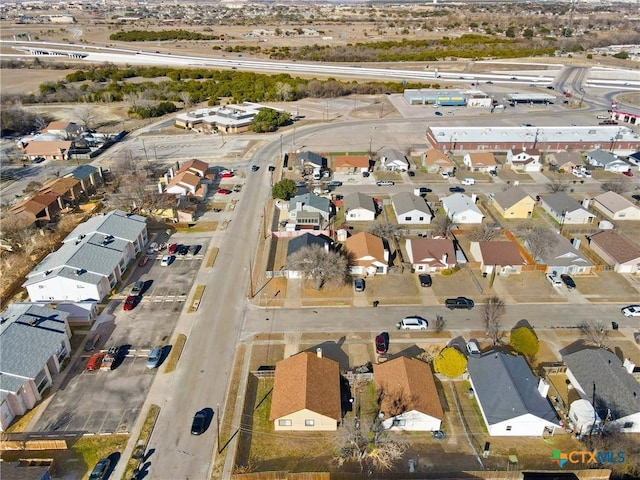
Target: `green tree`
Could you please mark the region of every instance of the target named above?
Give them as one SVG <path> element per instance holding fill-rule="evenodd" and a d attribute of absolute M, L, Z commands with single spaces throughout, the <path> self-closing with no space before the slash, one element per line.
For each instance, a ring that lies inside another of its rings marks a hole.
<path fill-rule="evenodd" d="M 618 59 L 628 59 L 629 57 L 629 56 L 628 52 L 624 51 L 622 51 L 611 56 Z"/>
<path fill-rule="evenodd" d="M 287 200 L 294 196 L 297 191 L 296 185 L 294 181 L 290 179 L 283 179 L 275 184 L 272 188 L 272 197 Z"/>
<path fill-rule="evenodd" d="M 290 115 L 285 112 L 279 112 L 273 109 L 265 108 L 257 113 L 254 117 L 251 129 L 257 133 L 272 132 L 276 130 L 280 126 L 287 124 L 290 120 Z"/>
<path fill-rule="evenodd" d="M 539 341 L 534 331 L 530 328 L 526 326 L 522 326 L 512 331 L 510 338 L 510 345 L 513 350 L 529 357 L 535 356 L 539 350 Z"/>
<path fill-rule="evenodd" d="M 434 360 L 434 367 L 435 371 L 444 375 L 450 378 L 455 378 L 460 376 L 466 370 L 467 362 L 466 356 L 454 347 L 445 347 Z"/>

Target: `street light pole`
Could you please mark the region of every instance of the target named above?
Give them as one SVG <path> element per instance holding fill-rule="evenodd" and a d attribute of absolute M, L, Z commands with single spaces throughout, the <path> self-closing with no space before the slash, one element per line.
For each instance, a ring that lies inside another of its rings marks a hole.
<path fill-rule="evenodd" d="M 283 157 L 283 136 L 281 133 L 280 138 L 280 159 L 284 158 Z"/>

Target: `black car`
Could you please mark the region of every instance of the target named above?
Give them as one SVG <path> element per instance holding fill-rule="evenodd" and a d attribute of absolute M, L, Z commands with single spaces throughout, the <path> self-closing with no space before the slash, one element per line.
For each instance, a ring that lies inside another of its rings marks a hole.
<path fill-rule="evenodd" d="M 257 165 L 252 165 L 251 170 L 254 172 L 258 171 L 260 167 Z"/>
<path fill-rule="evenodd" d="M 413 171 L 408 171 L 408 176 L 411 177 L 415 177 L 415 172 Z"/>
<path fill-rule="evenodd" d="M 340 181 L 339 181 L 334 180 L 327 183 L 327 186 L 332 187 L 338 187 L 343 185 L 344 184 Z"/>
<path fill-rule="evenodd" d="M 201 435 L 205 430 L 207 421 L 207 417 L 206 413 L 202 411 L 198 411 L 194 416 L 191 428 L 191 435 Z"/>
<path fill-rule="evenodd" d="M 108 458 L 105 458 L 98 461 L 98 462 L 93 469 L 89 477 L 89 480 L 103 480 L 106 478 L 111 462 Z"/>
<path fill-rule="evenodd" d="M 190 246 L 181 244 L 181 245 L 178 246 L 177 253 L 181 255 L 185 255 L 187 254 L 189 250 L 189 247 Z"/>
<path fill-rule="evenodd" d="M 421 287 L 431 287 L 432 283 L 432 279 L 430 275 L 428 274 L 419 274 L 419 279 Z"/>
<path fill-rule="evenodd" d="M 640 201 L 640 194 L 633 194 L 635 195 L 631 195 L 631 198 L 637 201 Z"/>
<path fill-rule="evenodd" d="M 365 289 L 365 283 L 364 279 L 362 279 L 358 278 L 354 280 L 354 288 L 356 292 L 363 292 Z"/>
<path fill-rule="evenodd" d="M 450 187 L 449 190 L 450 192 L 455 193 L 460 193 L 465 192 L 465 189 L 461 187 L 457 186 L 453 187 Z"/>
<path fill-rule="evenodd" d="M 566 274 L 561 274 L 560 278 L 562 282 L 566 285 L 567 289 L 575 289 L 576 285 L 574 281 L 570 275 Z"/>
<path fill-rule="evenodd" d="M 383 332 L 375 337 L 375 342 L 376 354 L 383 355 L 388 352 L 389 342 L 389 336 L 388 332 Z"/>

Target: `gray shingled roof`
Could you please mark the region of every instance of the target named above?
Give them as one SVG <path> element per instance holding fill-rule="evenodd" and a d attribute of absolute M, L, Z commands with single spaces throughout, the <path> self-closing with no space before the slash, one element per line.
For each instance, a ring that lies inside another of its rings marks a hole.
<path fill-rule="evenodd" d="M 326 160 L 320 155 L 314 152 L 309 151 L 305 151 L 297 154 L 295 159 L 303 163 L 311 163 L 317 165 L 318 167 L 322 167 L 326 166 Z"/>
<path fill-rule="evenodd" d="M 492 425 L 527 414 L 530 414 L 550 422 L 558 424 L 557 415 L 548 399 L 540 395 L 537 389 L 538 381 L 522 356 L 516 356 L 505 354 L 501 352 L 491 352 L 479 357 L 469 357 L 467 368 L 473 383 L 478 400 L 481 405 L 489 424 Z"/>
<path fill-rule="evenodd" d="M 581 204 L 576 200 L 563 192 L 559 192 L 548 195 L 542 196 L 542 200 L 555 212 L 562 212 L 566 210 L 568 212 L 573 212 L 582 208 Z"/>
<path fill-rule="evenodd" d="M 66 176 L 70 176 L 77 179 L 81 180 L 91 177 L 89 176 L 98 172 L 98 168 L 91 165 L 86 164 L 84 165 L 80 165 L 75 167 L 63 175 Z"/>
<path fill-rule="evenodd" d="M 406 192 L 402 192 L 392 196 L 392 203 L 397 215 L 402 215 L 416 210 L 423 213 L 427 216 L 431 217 L 431 212 L 426 202 L 422 197 Z"/>
<path fill-rule="evenodd" d="M 2 361 L 0 365 L 0 389 L 15 392 L 13 389 L 17 384 L 19 389 L 27 378 L 35 379 L 51 357 L 59 353 L 63 342 L 67 335 L 65 323 L 69 313 L 31 304 L 11 304 L 2 316 L 4 322 L 1 327 L 0 334 L 0 350 L 2 354 Z"/>
<path fill-rule="evenodd" d="M 311 193 L 307 193 L 302 195 L 298 195 L 290 199 L 289 206 L 289 211 L 293 211 L 296 210 L 297 203 L 300 202 L 305 206 L 312 207 L 323 212 L 329 212 L 330 208 L 330 200 L 324 197 L 319 196 Z"/>
<path fill-rule="evenodd" d="M 473 211 L 483 216 L 482 212 L 472 200 L 472 198 L 464 194 L 460 193 L 455 193 L 441 199 L 442 203 L 444 204 L 445 208 L 448 212 L 454 212 L 458 214 L 469 211 Z"/>
<path fill-rule="evenodd" d="M 520 186 L 513 186 L 503 191 L 499 192 L 494 195 L 494 199 L 499 205 L 505 209 L 507 209 L 515 205 L 522 200 L 529 196 Z"/>
<path fill-rule="evenodd" d="M 620 160 L 616 156 L 609 152 L 599 149 L 597 149 L 587 153 L 587 156 L 591 159 L 604 167 L 610 163 Z"/>
<path fill-rule="evenodd" d="M 324 249 L 327 244 L 331 243 L 331 239 L 323 235 L 315 235 L 308 233 L 299 236 L 291 239 L 288 244 L 287 249 L 287 257 L 288 257 L 299 250 L 305 247 L 313 245 L 318 245 Z"/>
<path fill-rule="evenodd" d="M 376 208 L 375 203 L 373 197 L 367 195 L 359 192 L 346 195 L 343 200 L 344 208 L 345 212 L 356 209 L 360 208 L 376 213 Z"/>
<path fill-rule="evenodd" d="M 593 266 L 594 264 L 581 252 L 573 246 L 570 240 L 563 236 L 550 231 L 547 235 L 555 236 L 548 251 L 543 252 L 542 258 L 536 260 L 553 267 L 578 266 Z"/>
<path fill-rule="evenodd" d="M 563 360 L 584 391 L 591 396 L 593 390 L 593 386 L 595 382 L 596 396 L 595 407 L 603 419 L 606 415 L 606 409 L 611 409 L 614 420 L 640 412 L 640 383 L 622 367 L 622 363 L 616 355 L 604 349 L 584 349 L 564 356 Z"/>
<path fill-rule="evenodd" d="M 85 222 L 79 225 L 65 238 L 64 242 L 73 241 L 82 235 L 89 235 L 95 233 L 100 233 L 106 235 L 113 235 L 114 237 L 124 239 L 133 243 L 146 228 L 146 218 L 135 214 L 128 214 L 119 210 L 115 210 L 102 215 L 96 215 Z"/>

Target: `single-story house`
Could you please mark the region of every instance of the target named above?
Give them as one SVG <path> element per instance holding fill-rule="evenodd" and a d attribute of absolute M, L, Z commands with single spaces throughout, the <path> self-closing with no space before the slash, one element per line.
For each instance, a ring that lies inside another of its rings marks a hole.
<path fill-rule="evenodd" d="M 80 181 L 81 189 L 88 194 L 92 194 L 96 192 L 96 188 L 104 183 L 102 169 L 88 164 L 80 165 L 75 167 L 63 176 L 66 177 L 74 178 Z"/>
<path fill-rule="evenodd" d="M 331 217 L 333 212 L 331 202 L 328 198 L 323 197 L 310 193 L 305 193 L 291 198 L 289 202 L 289 212 L 290 222 L 302 228 L 308 228 L 319 229 L 324 222 L 328 221 Z"/>
<path fill-rule="evenodd" d="M 33 160 L 39 157 L 43 157 L 47 160 L 64 160 L 69 158 L 70 151 L 74 148 L 74 141 L 54 140 L 49 141 L 43 140 L 31 140 L 22 150 L 23 155 L 30 160 Z"/>
<path fill-rule="evenodd" d="M 307 232 L 290 239 L 287 246 L 287 261 L 285 269 L 288 278 L 301 278 L 303 272 L 293 269 L 288 262 L 292 255 L 305 248 L 315 245 L 328 252 L 332 247 L 333 243 L 332 239 L 322 234 L 316 235 Z"/>
<path fill-rule="evenodd" d="M 377 210 L 374 198 L 359 192 L 358 192 L 345 195 L 343 201 L 345 217 L 345 221 L 371 221 L 375 220 Z"/>
<path fill-rule="evenodd" d="M 68 313 L 43 306 L 22 303 L 24 304 L 10 304 L 2 316 L 2 324 L 0 328 L 0 350 L 2 354 L 2 361 L 0 365 L 0 429 L 4 432 L 16 416 L 22 415 L 33 408 L 42 398 L 42 393 L 53 384 L 53 379 L 61 371 L 63 360 L 69 356 L 71 351 L 70 340 L 72 334 L 67 321 Z"/>
<path fill-rule="evenodd" d="M 389 148 L 383 148 L 378 152 L 382 168 L 386 170 L 395 171 L 405 171 L 409 169 L 409 162 L 406 158 L 406 156 L 399 151 L 395 149 Z"/>
<path fill-rule="evenodd" d="M 531 218 L 536 201 L 519 186 L 513 186 L 503 191 L 496 193 L 490 197 L 495 208 L 505 219 L 518 219 Z"/>
<path fill-rule="evenodd" d="M 579 225 L 592 223 L 596 217 L 579 203 L 579 202 L 563 192 L 559 192 L 548 195 L 541 196 L 541 207 L 561 225 Z"/>
<path fill-rule="evenodd" d="M 431 223 L 432 215 L 431 210 L 424 198 L 414 195 L 409 192 L 402 192 L 392 196 L 392 204 L 398 223 L 402 225 L 408 224 L 425 225 Z"/>
<path fill-rule="evenodd" d="M 547 396 L 549 386 L 541 379 L 539 384 L 524 357 L 493 351 L 480 356 L 473 355 L 468 358 L 467 368 L 471 385 L 490 436 L 541 436 L 547 433 L 553 433 L 560 425 L 557 415 Z"/>
<path fill-rule="evenodd" d="M 609 191 L 594 197 L 592 204 L 593 208 L 597 210 L 612 220 L 640 220 L 640 209 L 627 199 L 621 195 L 613 191 Z"/>
<path fill-rule="evenodd" d="M 455 193 L 453 194 L 441 199 L 444 211 L 453 223 L 466 224 L 482 223 L 484 215 L 480 209 L 476 205 L 477 196 L 474 194 L 470 197 L 461 193 Z"/>
<path fill-rule="evenodd" d="M 342 417 L 340 368 L 336 361 L 323 357 L 320 349 L 317 354 L 309 352 L 303 352 L 293 356 L 277 362 L 275 369 L 275 377 L 271 402 L 270 419 L 276 431 L 335 431 Z"/>
<path fill-rule="evenodd" d="M 201 177 L 187 170 L 185 170 L 176 174 L 169 182 L 166 187 L 165 193 L 170 194 L 202 199 L 206 196 L 207 190 L 207 184 L 203 181 L 205 177 Z"/>
<path fill-rule="evenodd" d="M 209 168 L 209 164 L 201 160 L 195 159 L 191 159 L 180 166 L 177 173 L 188 172 L 202 178 L 206 176 Z"/>
<path fill-rule="evenodd" d="M 62 245 L 54 252 L 48 255 L 29 273 L 23 285 L 27 290 L 31 302 L 48 301 L 68 301 L 103 300 L 121 279 L 129 264 L 144 248 L 148 240 L 146 221 L 144 217 L 116 210 L 96 215 L 76 227 L 63 241 Z"/>
<path fill-rule="evenodd" d="M 53 179 L 45 184 L 38 192 L 45 194 L 51 192 L 58 195 L 60 204 L 65 208 L 71 206 L 83 195 L 84 191 L 82 190 L 81 183 L 79 180 L 72 177 L 62 177 Z"/>
<path fill-rule="evenodd" d="M 539 150 L 535 149 L 528 149 L 524 147 L 523 148 L 511 149 L 507 150 L 506 164 L 511 166 L 513 170 L 529 172 L 537 172 L 541 170 L 541 154 Z"/>
<path fill-rule="evenodd" d="M 314 169 L 322 169 L 327 167 L 327 159 L 318 154 L 314 152 L 309 151 L 305 151 L 296 154 L 296 162 L 299 167 L 303 169 L 309 168 Z"/>
<path fill-rule="evenodd" d="M 631 170 L 631 166 L 611 153 L 600 149 L 596 149 L 586 154 L 587 163 L 593 166 L 602 168 L 606 171 L 616 172 L 619 173 L 626 172 Z"/>
<path fill-rule="evenodd" d="M 333 157 L 334 170 L 336 173 L 349 174 L 361 174 L 362 172 L 369 171 L 371 162 L 369 155 L 344 155 L 342 156 L 337 156 Z"/>
<path fill-rule="evenodd" d="M 568 239 L 562 235 L 550 231 L 548 235 L 555 235 L 555 240 L 550 244 L 549 248 L 543 251 L 539 258 L 534 259 L 539 263 L 546 264 L 547 267 L 545 273 L 558 275 L 565 274 L 577 275 L 578 274 L 590 274 L 594 268 L 594 264 Z"/>
<path fill-rule="evenodd" d="M 487 173 L 497 168 L 497 163 L 494 154 L 490 152 L 470 152 L 464 155 L 463 160 L 464 165 L 467 166 L 470 171 Z"/>
<path fill-rule="evenodd" d="M 418 272 L 424 272 L 431 273 L 454 267 L 456 263 L 455 249 L 453 240 L 441 238 L 436 239 L 430 238 L 412 238 L 406 240 L 406 248 L 408 259 L 412 266 L 412 269 Z"/>
<path fill-rule="evenodd" d="M 583 167 L 585 163 L 580 153 L 576 151 L 561 151 L 557 152 L 546 153 L 546 160 L 548 164 L 558 170 L 562 170 L 565 172 L 570 172 L 575 168 Z"/>
<path fill-rule="evenodd" d="M 427 151 L 424 155 L 423 160 L 423 164 L 426 168 L 428 173 L 452 173 L 455 169 L 455 164 L 442 150 L 433 149 Z"/>
<path fill-rule="evenodd" d="M 640 384 L 632 374 L 635 366 L 629 358 L 623 362 L 613 353 L 604 349 L 584 349 L 563 356 L 563 360 L 567 367 L 567 376 L 575 389 L 582 399 L 591 401 L 595 400 L 593 405 L 600 418 L 609 418 L 608 425 L 615 425 L 622 433 L 640 433 Z"/>
<path fill-rule="evenodd" d="M 345 247 L 353 256 L 354 263 L 350 268 L 351 273 L 355 275 L 367 275 L 386 274 L 389 266 L 389 250 L 385 247 L 384 240 L 368 232 L 361 232 L 348 238 L 345 243 Z"/>
<path fill-rule="evenodd" d="M 481 262 L 481 270 L 483 274 L 492 274 L 495 269 L 495 273 L 500 275 L 519 274 L 522 272 L 522 266 L 527 264 L 523 258 L 516 243 L 509 241 L 492 241 L 471 242 L 470 251 L 475 260 Z"/>
<path fill-rule="evenodd" d="M 614 267 L 614 270 L 619 273 L 640 273 L 640 247 L 630 240 L 613 230 L 603 230 L 588 237 L 590 249 L 594 252 L 609 265 Z"/>
<path fill-rule="evenodd" d="M 412 431 L 436 431 L 440 429 L 444 414 L 431 368 L 429 364 L 418 359 L 401 356 L 374 366 L 374 379 L 380 402 L 380 415 L 383 428 L 389 430 Z"/>
<path fill-rule="evenodd" d="M 52 192 L 44 194 L 37 194 L 20 202 L 9 209 L 9 213 L 25 219 L 31 224 L 38 226 L 42 226 L 56 218 L 62 209 L 59 195 Z"/>
<path fill-rule="evenodd" d="M 42 131 L 43 134 L 52 134 L 58 136 L 63 139 L 68 140 L 73 140 L 77 139 L 84 133 L 85 129 L 84 127 L 73 122 L 65 121 L 53 121 L 48 124 Z"/>

